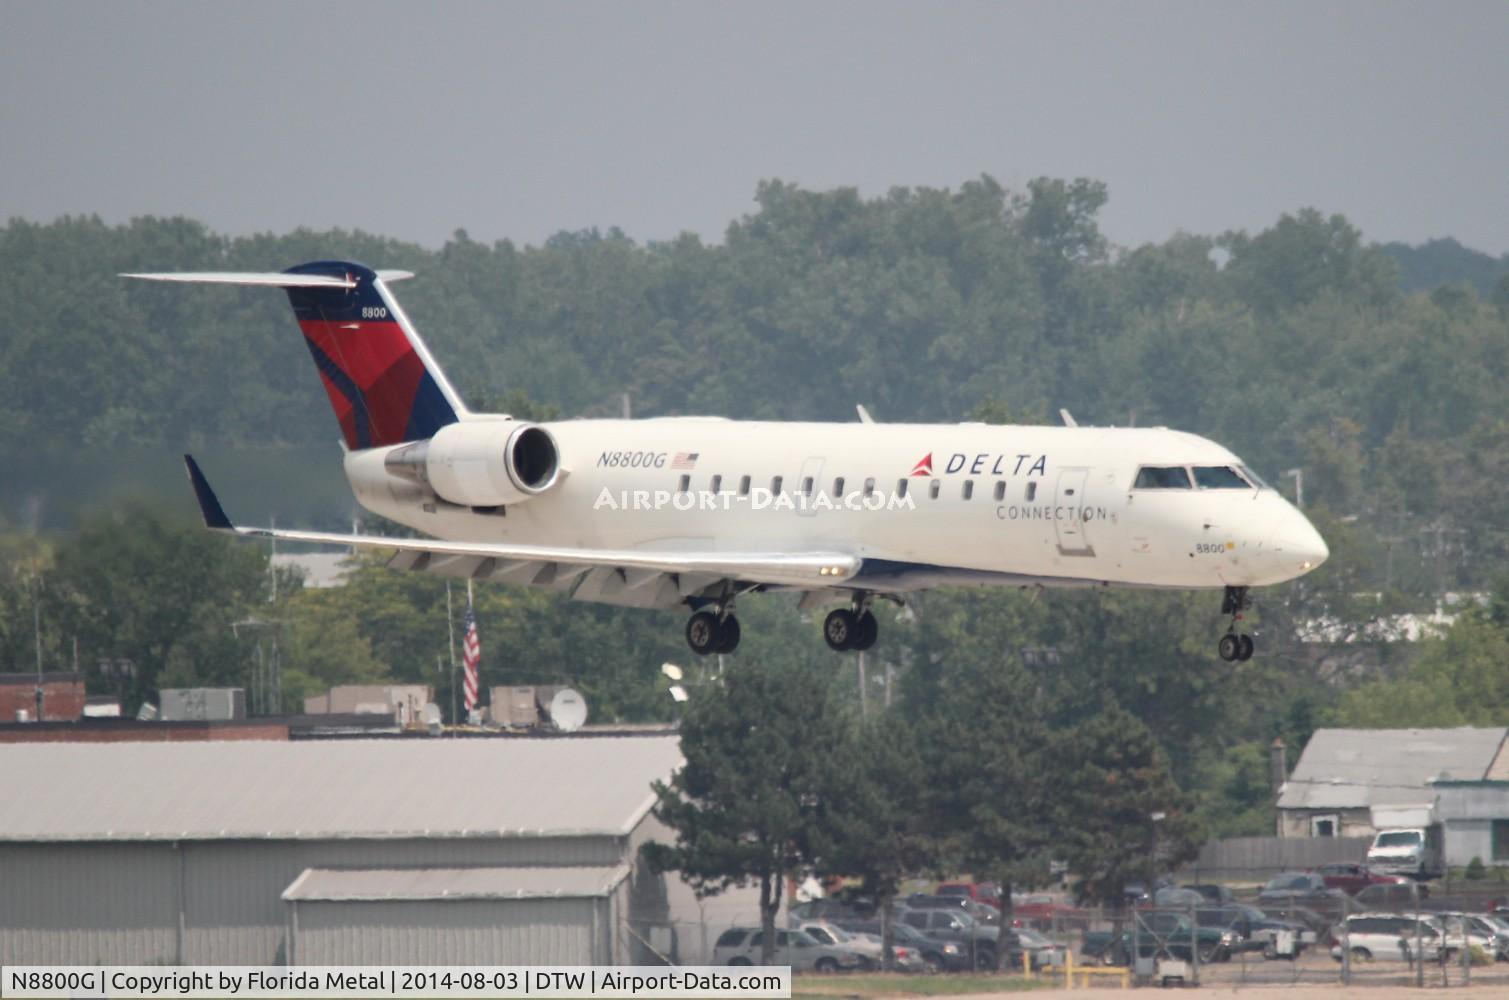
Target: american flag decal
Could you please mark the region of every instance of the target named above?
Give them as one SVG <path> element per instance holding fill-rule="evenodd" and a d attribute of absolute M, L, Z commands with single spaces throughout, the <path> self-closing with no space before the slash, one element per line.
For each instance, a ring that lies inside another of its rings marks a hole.
<path fill-rule="evenodd" d="M 677 470 L 690 470 L 694 469 L 700 453 L 676 453 L 671 464 L 671 468 Z"/>
<path fill-rule="evenodd" d="M 469 601 L 464 621 L 466 627 L 463 642 L 463 661 L 465 710 L 469 715 L 477 705 L 479 688 L 478 675 L 480 660 L 480 646 L 474 611 Z"/>

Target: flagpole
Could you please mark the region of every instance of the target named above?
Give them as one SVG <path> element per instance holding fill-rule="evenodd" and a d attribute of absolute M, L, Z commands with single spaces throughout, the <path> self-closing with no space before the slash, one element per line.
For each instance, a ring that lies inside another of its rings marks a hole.
<path fill-rule="evenodd" d="M 477 692 L 474 702 L 480 705 L 480 656 L 472 667 L 469 675 L 473 676 Z M 468 610 L 474 614 L 473 589 L 473 577 L 467 576 L 467 592 Z M 468 709 L 468 723 L 471 721 L 471 709 Z M 476 632 L 472 631 L 471 637 L 475 638 Z M 475 620 L 471 626 L 475 631 Z"/>
<path fill-rule="evenodd" d="M 457 664 L 454 637 L 454 624 L 452 606 L 451 581 L 447 579 L 446 583 L 447 605 L 447 620 L 448 624 L 451 677 L 452 725 L 459 725 L 456 677 Z"/>

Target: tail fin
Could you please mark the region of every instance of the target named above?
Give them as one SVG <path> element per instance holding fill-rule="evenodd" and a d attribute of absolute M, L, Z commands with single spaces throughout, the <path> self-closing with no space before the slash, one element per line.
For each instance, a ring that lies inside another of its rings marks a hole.
<path fill-rule="evenodd" d="M 319 261 L 299 265 L 281 273 L 263 274 L 226 273 L 130 274 L 124 276 L 151 280 L 274 286 L 285 288 L 349 448 L 356 450 L 427 439 L 467 411 L 385 284 L 412 276 L 404 271 L 374 271 L 360 264 L 342 261 Z"/>

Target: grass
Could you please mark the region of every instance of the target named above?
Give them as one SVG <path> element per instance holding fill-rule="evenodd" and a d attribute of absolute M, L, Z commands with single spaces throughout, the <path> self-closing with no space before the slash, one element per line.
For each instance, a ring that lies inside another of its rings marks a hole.
<path fill-rule="evenodd" d="M 867 1000 L 882 998 L 923 997 L 1023 991 L 1051 988 L 1055 981 L 1046 979 L 1029 980 L 1021 977 L 990 975 L 914 975 L 877 973 L 835 976 L 798 975 L 793 977 L 792 1000 L 803 998 L 861 998 Z"/>

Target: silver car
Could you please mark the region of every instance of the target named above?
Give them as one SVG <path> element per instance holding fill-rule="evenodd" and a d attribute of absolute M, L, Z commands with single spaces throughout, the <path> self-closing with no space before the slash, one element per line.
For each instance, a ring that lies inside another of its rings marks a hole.
<path fill-rule="evenodd" d="M 862 966 L 862 957 L 852 949 L 822 944 L 804 931 L 778 929 L 773 964 L 790 966 L 793 971 L 833 972 L 855 970 Z M 734 966 L 751 966 L 760 962 L 763 933 L 760 928 L 735 928 L 723 932 L 714 944 L 713 963 Z"/>

